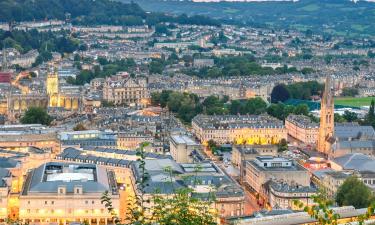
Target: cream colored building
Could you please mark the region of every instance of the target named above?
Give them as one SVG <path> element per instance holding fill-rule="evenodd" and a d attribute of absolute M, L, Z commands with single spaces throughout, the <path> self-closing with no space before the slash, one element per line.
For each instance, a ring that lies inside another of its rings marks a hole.
<path fill-rule="evenodd" d="M 268 155 L 269 156 L 277 156 L 278 152 L 278 148 L 277 145 L 244 145 L 246 146 L 240 145 L 234 145 L 232 148 L 232 154 L 231 161 L 234 166 L 239 169 L 240 169 L 242 162 L 246 160 L 252 160 L 256 158 L 256 156 Z"/>
<path fill-rule="evenodd" d="M 255 191 L 259 193 L 262 192 L 263 186 L 267 181 L 272 180 L 276 180 L 285 182 L 291 185 L 292 184 L 304 186 L 310 186 L 310 176 L 307 170 L 297 163 L 295 161 L 284 158 L 269 156 L 257 156 L 254 160 L 246 161 L 246 171 L 244 175 L 244 182 L 248 185 Z"/>
<path fill-rule="evenodd" d="M 287 130 L 289 136 L 305 144 L 316 144 L 319 130 L 319 126 L 318 123 L 316 123 L 312 122 L 310 118 L 306 116 L 302 115 L 289 115 L 285 120 L 285 126 Z"/>
<path fill-rule="evenodd" d="M 154 142 L 154 138 L 152 135 L 144 133 L 139 132 L 135 132 L 129 131 L 131 132 L 119 132 L 117 135 L 117 148 L 119 149 L 130 150 L 134 150 L 138 148 L 140 144 L 145 142 L 152 143 Z"/>
<path fill-rule="evenodd" d="M 194 156 L 194 151 L 198 151 L 201 149 L 201 145 L 197 143 L 189 137 L 185 135 L 172 135 L 170 138 L 170 152 L 174 160 L 178 163 L 191 163 L 194 161 L 193 154 Z"/>
<path fill-rule="evenodd" d="M 104 83 L 103 90 L 103 99 L 109 102 L 112 102 L 117 105 L 125 104 L 128 105 L 137 105 L 144 106 L 148 104 L 150 96 L 148 89 L 148 83 L 146 78 L 136 78 L 117 76 L 108 78 Z"/>
<path fill-rule="evenodd" d="M 49 151 L 55 153 L 60 151 L 60 143 L 57 138 L 57 134 L 51 130 L 52 131 L 48 131 L 41 133 L 28 132 L 28 126 L 24 125 L 26 130 L 1 131 L 0 132 L 0 148 L 17 151 L 22 152 L 27 152 L 29 147 L 34 147 Z"/>
<path fill-rule="evenodd" d="M 282 121 L 267 115 L 229 115 L 217 116 L 197 115 L 192 121 L 192 127 L 195 134 L 202 143 L 205 144 L 211 139 L 220 144 L 232 143 L 239 144 L 246 144 L 250 145 L 259 144 L 263 145 L 272 144 L 277 144 L 281 140 L 287 138 L 287 131 Z"/>
<path fill-rule="evenodd" d="M 34 223 L 49 223 L 68 224 L 72 222 L 81 222 L 86 221 L 90 224 L 105 224 L 112 223 L 112 216 L 101 202 L 101 197 L 104 192 L 108 191 L 111 198 L 115 213 L 119 213 L 119 193 L 114 172 L 93 164 L 67 164 L 55 162 L 50 162 L 35 169 L 28 174 L 22 191 L 19 198 L 19 203 L 20 207 L 19 218 L 23 223 L 27 222 Z"/>
<path fill-rule="evenodd" d="M 310 206 L 315 204 L 312 197 L 316 195 L 317 191 L 315 188 L 308 186 L 289 185 L 289 184 L 282 182 L 278 182 L 270 181 L 267 186 L 268 196 L 268 202 L 271 208 L 276 208 L 287 209 L 298 210 L 302 210 L 293 201 L 297 200 L 305 206 Z"/>
<path fill-rule="evenodd" d="M 8 206 L 9 197 L 11 177 L 12 177 L 10 172 L 6 169 L 0 168 L 0 223 L 2 223 L 6 222 L 6 219 L 9 218 L 8 213 L 9 213 Z"/>

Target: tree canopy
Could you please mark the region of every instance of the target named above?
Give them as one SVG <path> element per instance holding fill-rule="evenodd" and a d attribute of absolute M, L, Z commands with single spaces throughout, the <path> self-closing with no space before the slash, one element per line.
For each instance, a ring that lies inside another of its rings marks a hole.
<path fill-rule="evenodd" d="M 52 118 L 49 115 L 46 110 L 40 107 L 30 107 L 25 113 L 23 117 L 20 119 L 21 123 L 26 124 L 39 124 L 48 125 L 52 122 Z"/>
<path fill-rule="evenodd" d="M 369 206 L 370 204 L 374 199 L 374 197 L 369 187 L 364 184 L 361 180 L 354 176 L 349 176 L 344 182 L 338 189 L 336 196 L 336 202 L 337 202 L 339 206 L 353 206 L 356 208 L 364 208 Z"/>

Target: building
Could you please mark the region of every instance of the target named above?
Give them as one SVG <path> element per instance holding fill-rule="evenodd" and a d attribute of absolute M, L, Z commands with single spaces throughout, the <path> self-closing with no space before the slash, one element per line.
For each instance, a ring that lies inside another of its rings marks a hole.
<path fill-rule="evenodd" d="M 334 124 L 334 106 L 332 85 L 332 78 L 329 76 L 327 76 L 323 96 L 321 100 L 320 123 L 317 144 L 317 150 L 322 153 L 327 155 L 331 155 L 331 147 L 333 142 Z"/>
<path fill-rule="evenodd" d="M 170 138 L 170 152 L 174 160 L 178 163 L 190 163 L 194 162 L 194 158 L 195 152 L 200 151 L 202 147 L 201 145 L 197 143 L 189 137 L 185 135 L 172 135 Z"/>
<path fill-rule="evenodd" d="M 265 213 L 257 213 L 252 216 L 245 218 L 232 218 L 232 224 L 243 225 L 279 225 L 302 224 L 317 224 L 319 223 L 317 219 L 313 218 L 306 212 L 299 212 L 301 211 L 296 212 L 291 210 L 272 210 Z M 357 221 L 359 216 L 363 215 L 367 212 L 367 208 L 356 209 L 352 206 L 346 206 L 342 207 L 338 207 L 332 208 L 334 214 L 339 214 L 338 224 L 342 224 L 349 223 L 346 221 Z"/>
<path fill-rule="evenodd" d="M 341 171 L 330 171 L 323 174 L 321 180 L 321 187 L 330 198 L 334 198 L 336 194 L 338 189 L 350 175 L 350 173 L 345 173 Z"/>
<path fill-rule="evenodd" d="M 107 170 L 100 166 L 89 164 L 69 164 L 54 162 L 49 162 L 33 170 L 28 174 L 22 191 L 19 198 L 20 211 L 19 214 L 19 219 L 24 223 L 28 222 L 33 223 L 47 223 L 68 224 L 72 222 L 81 222 L 86 221 L 90 224 L 105 224 L 112 223 L 112 216 L 101 202 L 101 197 L 105 190 L 109 192 L 115 212 L 119 213 L 119 192 L 117 188 L 116 179 L 113 171 Z"/>
<path fill-rule="evenodd" d="M 312 120 L 308 117 L 303 115 L 289 115 L 285 120 L 285 126 L 287 130 L 289 136 L 305 144 L 316 144 L 318 135 L 319 126 L 317 123 L 310 121 Z"/>
<path fill-rule="evenodd" d="M 330 160 L 331 168 L 337 171 L 371 171 L 375 172 L 375 160 L 371 157 L 367 155 L 360 153 L 354 153 L 352 154 L 347 154 Z"/>
<path fill-rule="evenodd" d="M 310 177 L 308 171 L 303 167 L 294 161 L 289 159 L 279 157 L 267 156 L 257 156 L 254 160 L 246 161 L 245 167 L 244 182 L 255 191 L 259 193 L 263 192 L 264 185 L 268 180 L 280 181 L 284 182 L 290 185 L 310 186 Z"/>
<path fill-rule="evenodd" d="M 193 66 L 199 68 L 206 67 L 210 67 L 214 66 L 214 60 L 212 59 L 201 59 L 195 58 L 193 62 Z"/>
<path fill-rule="evenodd" d="M 262 156 L 266 155 L 271 156 L 277 156 L 278 152 L 278 148 L 277 145 L 234 145 L 232 148 L 232 154 L 231 161 L 234 166 L 239 169 L 240 169 L 241 166 L 243 161 L 252 160 L 256 158 L 256 156 Z"/>
<path fill-rule="evenodd" d="M 116 148 L 117 146 L 117 134 L 111 131 L 88 130 L 82 130 L 84 131 L 76 131 L 60 132 L 58 135 L 62 147 L 95 147 Z"/>
<path fill-rule="evenodd" d="M 149 102 L 150 95 L 148 89 L 148 83 L 146 78 L 134 78 L 128 77 L 116 76 L 105 79 L 107 80 L 104 82 L 103 91 L 103 99 L 109 102 L 112 102 L 117 105 L 127 105 L 146 106 Z"/>
<path fill-rule="evenodd" d="M 0 126 L 0 148 L 21 152 L 27 152 L 30 147 L 33 147 L 55 153 L 60 151 L 60 143 L 57 137 L 55 130 L 51 129 L 39 124 L 26 124 L 24 125 L 6 125 Z"/>
<path fill-rule="evenodd" d="M 198 115 L 192 119 L 192 127 L 195 134 L 201 142 L 201 143 L 206 144 L 209 140 L 213 140 L 219 144 L 233 143 L 238 144 L 246 144 L 250 145 L 259 144 L 263 145 L 272 144 L 277 144 L 282 139 L 287 139 L 287 131 L 282 121 L 267 115 L 224 115 L 218 116 Z"/>
<path fill-rule="evenodd" d="M 81 93 L 73 91 L 73 92 L 69 90 L 63 91 L 63 87 L 60 87 L 59 80 L 58 71 L 56 67 L 54 67 L 53 71 L 52 71 L 47 74 L 46 85 L 46 91 L 48 98 L 48 106 L 51 107 L 57 107 L 62 108 L 66 110 L 73 111 L 78 111 L 80 108 L 82 102 Z"/>
<path fill-rule="evenodd" d="M 145 142 L 149 143 L 153 143 L 154 141 L 154 137 L 150 134 L 145 132 L 129 131 L 127 132 L 119 132 L 117 135 L 117 149 L 134 150 L 138 148 L 139 148 L 140 144 Z"/>
<path fill-rule="evenodd" d="M 241 187 L 232 180 L 214 164 L 210 163 L 188 164 L 179 164 L 170 159 L 164 159 L 160 160 L 145 160 L 145 168 L 150 177 L 147 181 L 148 184 L 144 190 L 144 199 L 151 199 L 156 190 L 161 195 L 166 195 L 173 193 L 175 188 L 194 188 L 193 197 L 207 199 L 210 193 L 215 195 L 214 201 L 212 207 L 216 209 L 221 219 L 222 218 L 233 216 L 240 216 L 244 214 L 244 203 L 245 197 L 244 192 Z M 133 167 L 134 180 L 141 179 L 142 173 L 136 163 Z M 171 173 L 165 170 L 165 168 L 169 168 Z M 168 177 L 173 174 L 172 180 Z M 148 206 L 153 204 L 151 200 Z M 137 190 L 135 186 L 133 190 Z"/>
<path fill-rule="evenodd" d="M 332 145 L 331 156 L 335 158 L 346 155 L 346 154 L 359 153 L 365 154 L 371 156 L 375 156 L 375 129 L 371 126 L 361 126 L 357 123 L 343 123 L 339 124 L 335 124 L 334 141 Z"/>
<path fill-rule="evenodd" d="M 317 189 L 310 186 L 290 185 L 288 183 L 282 182 L 268 181 L 265 185 L 266 194 L 268 194 L 268 203 L 271 208 L 283 209 L 302 210 L 295 204 L 295 200 L 302 202 L 306 206 L 310 206 L 314 204 L 313 198 L 312 197 L 316 195 Z"/>
<path fill-rule="evenodd" d="M 8 207 L 9 195 L 11 186 L 11 182 L 12 176 L 9 170 L 2 168 L 0 168 L 0 222 L 2 223 L 6 223 L 8 218 L 11 211 L 9 211 Z"/>

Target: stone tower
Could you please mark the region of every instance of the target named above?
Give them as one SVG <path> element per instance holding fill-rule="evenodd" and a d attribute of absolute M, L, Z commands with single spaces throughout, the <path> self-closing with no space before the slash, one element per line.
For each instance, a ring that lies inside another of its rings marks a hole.
<path fill-rule="evenodd" d="M 58 104 L 59 96 L 58 98 L 59 92 L 59 81 L 58 76 L 57 69 L 55 66 L 52 71 L 48 73 L 46 83 L 46 90 L 47 94 L 49 97 L 49 106 L 52 107 L 56 107 L 60 104 Z"/>
<path fill-rule="evenodd" d="M 331 76 L 327 76 L 325 84 L 324 92 L 321 100 L 320 123 L 317 144 L 317 150 L 325 154 L 325 155 L 329 155 L 331 151 L 331 146 L 333 141 L 334 129 L 334 108 L 333 91 L 333 87 L 332 80 Z"/>

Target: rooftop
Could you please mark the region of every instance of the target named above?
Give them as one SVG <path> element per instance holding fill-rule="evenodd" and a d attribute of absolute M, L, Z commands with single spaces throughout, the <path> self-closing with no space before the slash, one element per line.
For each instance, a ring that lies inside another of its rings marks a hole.
<path fill-rule="evenodd" d="M 23 195 L 58 194 L 58 187 L 66 187 L 66 194 L 74 194 L 74 187 L 82 187 L 82 194 L 93 193 L 101 194 L 108 189 L 113 194 L 118 194 L 115 178 L 113 171 L 106 170 L 105 168 L 91 164 L 78 164 L 68 163 L 50 162 L 45 164 L 44 164 L 28 173 L 22 192 Z"/>

